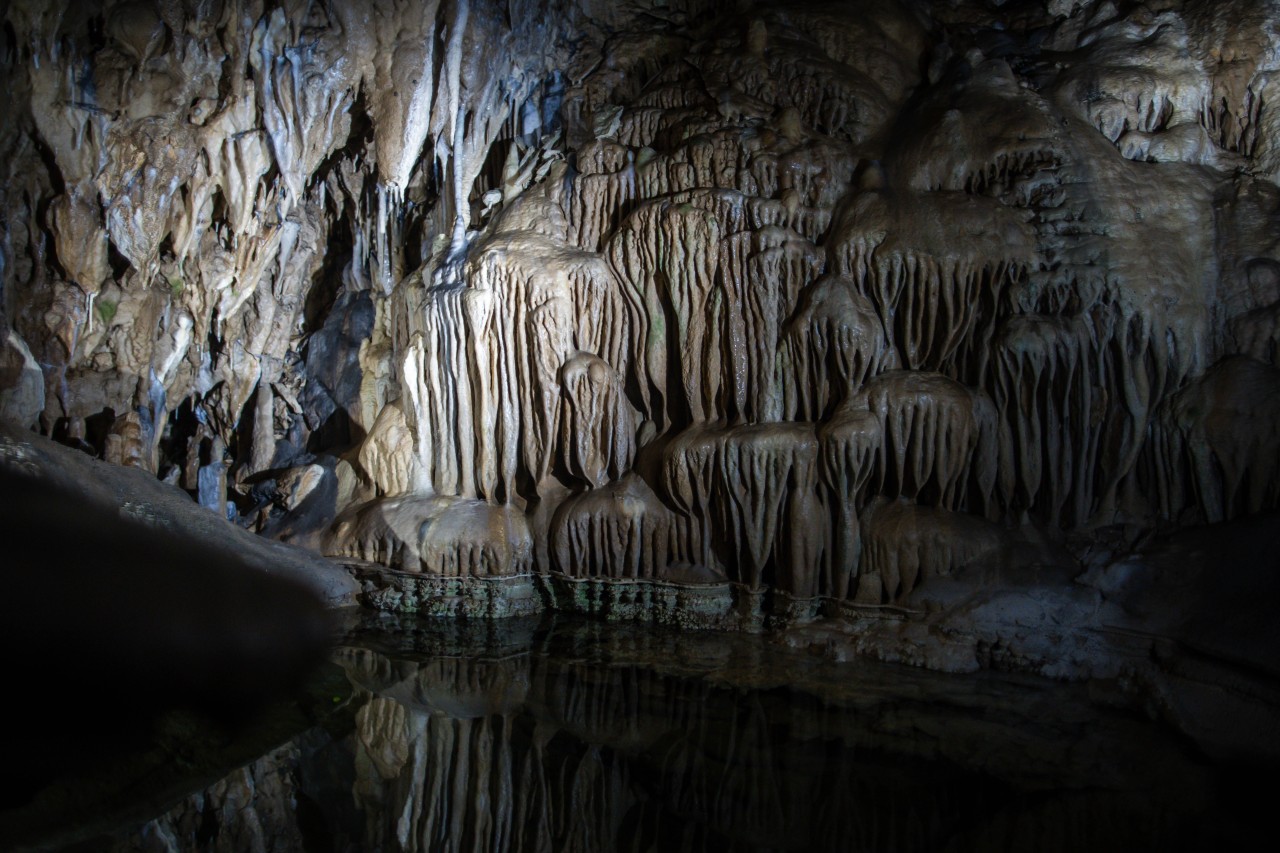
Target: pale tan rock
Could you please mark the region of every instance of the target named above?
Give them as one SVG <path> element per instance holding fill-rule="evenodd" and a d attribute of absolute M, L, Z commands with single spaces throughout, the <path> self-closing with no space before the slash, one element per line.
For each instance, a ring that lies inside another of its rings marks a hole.
<path fill-rule="evenodd" d="M 50 212 L 53 217 L 56 253 L 69 278 L 80 286 L 86 294 L 95 294 L 108 274 L 107 234 L 102 225 L 100 209 L 95 199 L 87 198 L 88 190 L 77 187 L 54 201 Z"/>
<path fill-rule="evenodd" d="M 551 526 L 551 553 L 554 570 L 573 577 L 648 579 L 662 578 L 665 569 L 688 559 L 682 552 L 684 542 L 676 516 L 638 476 L 629 474 L 613 484 L 584 492 L 561 505 Z"/>
<path fill-rule="evenodd" d="M 364 479 L 371 481 L 379 495 L 395 496 L 410 493 L 422 485 L 422 477 L 413 435 L 403 412 L 399 406 L 391 405 L 382 409 L 360 448 L 358 460 Z"/>
<path fill-rule="evenodd" d="M 935 372 L 897 370 L 888 372 L 870 380 L 855 399 L 855 406 L 871 412 L 880 422 L 882 441 L 874 488 L 879 494 L 915 498 L 951 509 L 965 508 L 980 512 L 990 503 L 996 478 L 997 425 L 995 408 L 985 395 Z M 977 493 L 980 505 L 968 506 L 967 496 L 971 486 Z"/>
<path fill-rule="evenodd" d="M 797 309 L 789 321 L 778 346 L 778 379 L 783 395 L 782 415 L 788 419 L 818 421 L 834 407 L 850 398 L 873 376 L 898 366 L 896 352 L 891 349 L 882 323 L 870 300 L 861 294 L 855 281 L 847 277 L 830 276 L 816 280 L 802 292 Z"/>
<path fill-rule="evenodd" d="M 1098 498 L 1093 472 L 1099 468 L 1109 438 L 1099 427 L 1106 416 L 1109 400 L 1106 390 L 1097 383 L 1102 370 L 1102 360 L 1091 325 L 1083 317 L 1051 317 L 1027 314 L 1009 318 L 997 342 L 994 366 L 994 401 L 1003 418 L 1000 488 L 1005 505 L 1019 509 L 1035 509 L 1055 523 L 1083 523 L 1094 513 Z M 1043 411 L 1045 418 L 1027 418 L 1028 411 Z"/>
<path fill-rule="evenodd" d="M 382 498 L 347 511 L 335 523 L 324 553 L 375 562 L 408 572 L 422 572 L 449 577 L 485 577 L 527 574 L 532 564 L 532 539 L 523 515 L 518 510 L 455 497 L 402 496 Z"/>
<path fill-rule="evenodd" d="M 817 593 L 839 599 L 851 598 L 856 593 L 862 553 L 860 513 L 870 500 L 867 489 L 876 471 L 884 440 L 884 428 L 879 418 L 868 409 L 859 408 L 857 402 L 850 402 L 837 409 L 830 419 L 819 426 L 820 458 L 819 476 L 827 506 L 830 531 L 823 553 Z"/>
<path fill-rule="evenodd" d="M 626 397 L 621 377 L 601 359 L 588 353 L 579 353 L 564 363 L 559 379 L 563 402 L 560 423 L 560 459 L 570 474 L 587 482 L 592 489 L 622 478 L 631 467 L 634 457 L 637 426 L 635 413 Z"/>
<path fill-rule="evenodd" d="M 34 425 L 45 406 L 44 375 L 25 342 L 14 332 L 10 331 L 0 352 L 0 417 L 25 429 Z"/>
<path fill-rule="evenodd" d="M 356 716 L 356 725 L 360 744 L 380 777 L 385 780 L 394 779 L 410 758 L 410 733 L 405 705 L 382 697 L 374 697 L 369 703 L 361 707 Z"/>
<path fill-rule="evenodd" d="M 4 14 L 14 40 L 0 187 L 5 412 L 85 442 L 94 418 L 111 409 L 119 428 L 92 436 L 113 462 L 180 465 L 188 488 L 221 489 L 222 447 L 233 447 L 232 484 L 311 452 L 340 454 L 335 552 L 450 577 L 547 571 L 617 578 L 727 577 L 757 593 L 772 586 L 798 597 L 858 598 L 864 577 L 878 604 L 955 561 L 944 554 L 866 568 L 867 507 L 879 497 L 912 499 L 916 528 L 937 509 L 1066 528 L 1108 525 L 1146 512 L 1226 518 L 1280 501 L 1248 472 L 1271 470 L 1267 431 L 1242 388 L 1260 387 L 1277 356 L 1277 112 L 1269 107 L 1280 42 L 1275 3 L 1053 1 L 992 10 L 977 3 L 749 3 L 693 37 L 699 3 L 632 9 L 594 2 L 261 4 L 240 0 L 199 12 L 181 4 L 116 3 L 102 17 L 100 38 L 56 4 L 11 3 Z M 189 420 L 167 447 L 162 428 L 176 412 Z M 347 362 L 330 370 L 308 362 L 313 351 Z M 312 494 L 313 478 L 299 474 L 288 493 Z"/>
<path fill-rule="evenodd" d="M 680 435 L 665 448 L 664 487 L 679 512 L 692 522 L 690 547 L 699 564 L 712 569 L 723 564 L 731 578 L 754 590 L 773 583 L 804 598 L 815 592 L 819 556 L 826 536 L 825 521 L 817 510 L 818 442 L 812 424 L 755 424 L 721 432 L 695 426 Z"/>

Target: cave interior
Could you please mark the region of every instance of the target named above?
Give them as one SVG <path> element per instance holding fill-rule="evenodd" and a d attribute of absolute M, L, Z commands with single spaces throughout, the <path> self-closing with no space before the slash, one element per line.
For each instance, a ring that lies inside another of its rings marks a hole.
<path fill-rule="evenodd" d="M 1170 849 L 1265 839 L 1241 775 L 1280 763 L 1280 216 L 1280 0 L 0 0 L 0 495 L 8 592 L 0 629 L 36 704 L 0 805 L 0 838 L 27 849 L 230 850 L 434 849 L 465 850 Z M 245 734 L 245 749 L 193 745 L 191 709 Z M 70 736 L 54 716 L 98 693 L 118 698 Z M 121 729 L 151 750 L 90 760 Z M 199 785 L 159 771 L 186 748 Z M 1126 794 L 1027 798 L 1045 787 Z"/>

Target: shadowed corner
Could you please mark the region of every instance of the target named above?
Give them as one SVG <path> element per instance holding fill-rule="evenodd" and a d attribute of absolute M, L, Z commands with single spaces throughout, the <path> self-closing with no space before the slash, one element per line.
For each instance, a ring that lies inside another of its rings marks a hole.
<path fill-rule="evenodd" d="M 10 710 L 20 721 L 9 728 L 4 749 L 11 762 L 0 795 L 0 808 L 18 806 L 64 771 L 121 751 L 147 737 L 159 716 L 178 709 L 193 711 L 234 729 L 250 721 L 268 702 L 296 691 L 328 654 L 333 626 L 320 598 L 299 584 L 253 569 L 228 549 L 195 548 L 173 531 L 152 527 L 45 482 L 0 469 L 0 534 L 5 544 L 5 594 L 0 599 L 0 635 L 8 652 Z"/>

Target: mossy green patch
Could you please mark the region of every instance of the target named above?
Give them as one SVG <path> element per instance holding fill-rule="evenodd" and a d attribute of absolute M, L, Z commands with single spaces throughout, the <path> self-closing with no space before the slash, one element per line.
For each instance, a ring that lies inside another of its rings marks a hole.
<path fill-rule="evenodd" d="M 99 317 L 104 325 L 109 325 L 116 314 L 118 309 L 118 303 L 110 300 L 98 299 L 95 304 L 95 309 Z"/>

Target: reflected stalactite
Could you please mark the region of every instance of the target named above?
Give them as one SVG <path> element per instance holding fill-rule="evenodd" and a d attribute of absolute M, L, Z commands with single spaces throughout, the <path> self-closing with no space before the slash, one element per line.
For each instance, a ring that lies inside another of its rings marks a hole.
<path fill-rule="evenodd" d="M 199 849 L 270 850 L 275 843 L 313 844 L 322 837 L 333 850 L 474 851 L 772 851 L 969 849 L 1016 850 L 1051 820 L 1056 828 L 1051 849 L 1126 849 L 1125 844 L 1172 843 L 1205 807 L 1196 794 L 1199 770 L 1167 750 L 1160 737 L 1130 718 L 1082 716 L 1075 688 L 994 681 L 961 689 L 943 677 L 869 668 L 853 681 L 831 680 L 820 668 L 745 639 L 710 638 L 692 643 L 649 632 L 578 624 L 506 643 L 454 625 L 413 642 L 398 634 L 401 653 L 347 646 L 337 657 L 355 688 L 346 732 L 305 734 L 146 825 L 116 850 L 182 849 L 200 836 Z M 306 801 L 317 809 L 305 823 L 288 803 Z M 1158 754 L 1165 756 L 1149 766 L 1117 760 Z M 1053 693 L 1059 712 L 1045 713 L 1046 692 Z"/>

